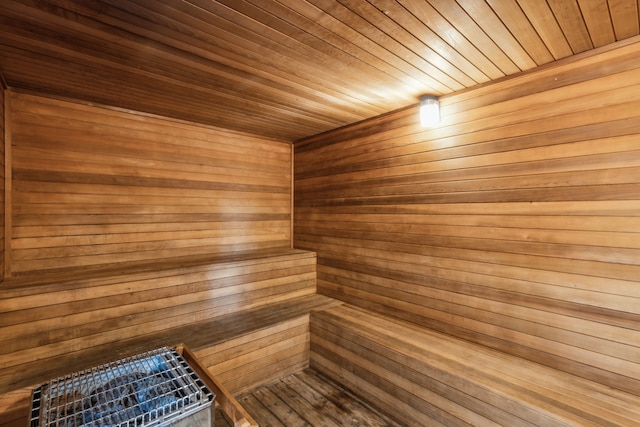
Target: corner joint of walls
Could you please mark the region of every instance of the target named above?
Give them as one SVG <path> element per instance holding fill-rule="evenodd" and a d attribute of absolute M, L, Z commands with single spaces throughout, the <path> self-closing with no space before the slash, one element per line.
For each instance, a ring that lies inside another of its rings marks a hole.
<path fill-rule="evenodd" d="M 8 85 L 3 72 L 1 68 L 0 69 L 0 84 L 1 88 L 5 90 L 8 89 Z"/>

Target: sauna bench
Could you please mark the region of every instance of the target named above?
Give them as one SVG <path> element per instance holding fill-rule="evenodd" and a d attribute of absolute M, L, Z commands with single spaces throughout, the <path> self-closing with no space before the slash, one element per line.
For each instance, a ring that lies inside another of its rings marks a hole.
<path fill-rule="evenodd" d="M 481 426 L 640 426 L 640 396 L 621 391 L 535 363 L 409 323 L 345 304 L 311 315 L 311 367 L 356 391 L 364 398 L 408 425 Z"/>
<path fill-rule="evenodd" d="M 212 375 L 233 395 L 306 367 L 309 361 L 309 317 L 311 312 L 340 304 L 331 298 L 316 294 L 316 253 L 291 249 L 258 253 L 236 254 L 216 258 L 215 262 L 176 260 L 157 266 L 131 266 L 110 273 L 93 271 L 86 277 L 42 283 L 11 283 L 2 297 L 3 310 L 0 314 L 0 334 L 4 339 L 0 351 L 0 421 L 15 422 L 15 405 L 6 404 L 12 392 L 28 387 L 34 387 L 53 378 L 165 345 L 172 346 L 183 343 Z"/>
<path fill-rule="evenodd" d="M 251 386 L 272 380 L 289 371 L 295 372 L 308 365 L 308 350 L 303 352 L 295 365 L 288 366 L 282 352 L 273 347 L 273 340 L 279 340 L 278 334 L 284 332 L 291 335 L 295 325 L 299 329 L 308 330 L 309 312 L 336 306 L 339 302 L 320 295 L 310 295 L 234 314 L 209 321 L 167 330 L 147 337 L 127 339 L 108 345 L 76 352 L 43 361 L 24 370 L 22 380 L 18 381 L 14 390 L 0 395 L 0 427 L 24 426 L 30 403 L 30 390 L 49 379 L 162 346 L 180 343 L 179 347 L 185 346 L 217 382 L 215 390 L 224 390 L 223 394 L 217 393 L 216 402 L 221 405 L 228 418 L 235 421 L 237 426 L 251 426 L 252 422 L 242 423 L 243 419 L 250 419 L 221 379 L 230 376 L 243 376 L 237 371 L 244 371 L 245 376 L 249 376 Z M 228 370 L 222 375 L 217 375 L 215 366 L 206 368 L 207 361 L 215 357 L 223 359 L 222 364 L 237 364 L 236 368 Z"/>
<path fill-rule="evenodd" d="M 58 270 L 19 274 L 4 279 L 0 286 L 5 290 L 12 290 L 16 294 L 28 294 L 32 288 L 45 289 L 67 288 L 72 284 L 85 284 L 91 280 L 114 278 L 137 274 L 156 274 L 163 277 L 164 272 L 186 272 L 222 268 L 229 265 L 236 265 L 240 267 L 246 264 L 265 262 L 278 262 L 285 258 L 308 259 L 316 259 L 315 252 L 305 250 L 289 248 L 274 248 L 269 249 L 231 252 L 216 254 L 203 254 L 130 262 L 122 262 L 114 264 L 104 264 L 92 266 L 84 266 L 80 268 L 67 268 Z"/>

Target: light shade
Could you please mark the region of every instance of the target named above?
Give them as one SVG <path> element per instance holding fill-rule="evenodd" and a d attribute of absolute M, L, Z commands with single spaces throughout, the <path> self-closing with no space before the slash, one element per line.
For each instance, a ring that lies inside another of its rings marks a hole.
<path fill-rule="evenodd" d="M 423 127 L 432 127 L 438 125 L 440 121 L 439 101 L 437 97 L 432 95 L 425 95 L 420 97 L 420 122 Z"/>

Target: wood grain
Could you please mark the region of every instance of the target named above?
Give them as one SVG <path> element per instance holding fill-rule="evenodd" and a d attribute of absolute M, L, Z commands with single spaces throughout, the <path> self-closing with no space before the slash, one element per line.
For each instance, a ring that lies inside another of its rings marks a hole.
<path fill-rule="evenodd" d="M 442 123 L 437 129 L 420 129 L 411 116 L 417 113 L 408 108 L 360 124 L 313 137 L 296 144 L 295 221 L 295 246 L 318 252 L 318 292 L 361 306 L 640 395 L 640 329 L 638 209 L 640 205 L 637 140 L 640 131 L 636 101 L 640 70 L 631 58 L 640 52 L 640 43 L 613 48 L 566 59 L 543 69 L 441 99 Z"/>
<path fill-rule="evenodd" d="M 9 97 L 12 107 L 8 115 L 11 149 L 8 153 L 10 198 L 8 204 L 10 213 L 7 236 L 10 246 L 7 269 L 9 275 L 27 275 L 147 261 L 192 255 L 216 254 L 286 247 L 290 247 L 291 235 L 290 220 L 291 150 L 289 145 L 246 135 L 153 117 L 36 96 L 12 91 Z"/>
<path fill-rule="evenodd" d="M 7 145 L 10 145 L 10 131 L 8 126 L 9 120 L 9 112 L 7 103 L 9 98 L 6 95 L 7 89 L 4 83 L 4 77 L 0 69 L 0 76 L 2 83 L 0 86 L 0 156 L 1 160 L 0 171 L 1 176 L 0 181 L 0 206 L 2 210 L 0 217 L 0 230 L 3 230 L 0 234 L 0 268 L 3 278 L 5 277 L 7 264 L 5 261 L 5 257 L 8 252 L 9 240 L 6 235 L 7 233 L 7 228 L 10 228 L 10 214 L 8 214 L 7 201 L 11 199 L 10 186 L 7 186 L 7 176 L 10 176 L 10 163 L 7 164 L 7 153 L 10 153 L 10 146 L 7 152 Z"/>
<path fill-rule="evenodd" d="M 78 369 L 95 364 L 106 357 L 157 346 L 183 342 L 204 358 L 206 368 L 218 363 L 207 364 L 213 350 L 204 350 L 228 340 L 249 334 L 245 340 L 248 356 L 243 356 L 243 367 L 263 359 L 268 366 L 274 348 L 286 353 L 300 365 L 308 362 L 308 335 L 300 326 L 287 323 L 294 316 L 307 316 L 310 310 L 328 301 L 325 297 L 315 297 L 315 254 L 286 248 L 276 251 L 238 254 L 214 259 L 164 260 L 161 264 L 149 265 L 144 269 L 139 266 L 118 272 L 112 269 L 82 276 L 41 276 L 37 282 L 24 282 L 3 290 L 0 332 L 3 337 L 3 347 L 0 354 L 0 392 L 37 383 L 62 374 L 73 365 Z M 282 347 L 278 340 L 285 336 L 299 340 Z M 253 375 L 252 385 L 273 377 L 266 375 Z M 264 331 L 284 321 L 286 326 Z M 248 384 L 242 381 L 232 387 L 242 388 Z M 226 370 L 235 368 L 230 358 Z M 258 349 L 253 341 L 260 343 L 265 347 Z"/>
<path fill-rule="evenodd" d="M 238 399 L 248 410 L 261 426 L 269 426 L 282 425 L 294 427 L 303 426 L 317 426 L 332 427 L 351 426 L 392 427 L 400 425 L 391 418 L 361 399 L 358 394 L 346 389 L 341 385 L 311 369 L 305 369 L 279 379 L 263 386 L 241 395 Z"/>
<path fill-rule="evenodd" d="M 443 0 L 379 0 L 375 2 L 360 0 L 310 0 L 269 2 L 220 0 L 159 1 L 143 0 L 125 3 L 115 0 L 5 0 L 0 11 L 0 32 L 4 35 L 0 50 L 0 66 L 11 87 L 157 114 L 287 141 L 295 141 L 411 105 L 423 94 L 447 95 L 512 76 L 600 46 L 624 43 L 639 35 L 638 3 L 634 0 L 475 1 L 462 3 Z"/>
<path fill-rule="evenodd" d="M 413 324 L 373 314 L 369 311 L 343 305 L 312 314 L 311 367 L 336 380 L 341 381 L 387 412 L 392 413 L 402 421 L 403 425 L 439 425 L 456 426 L 479 425 L 510 425 L 529 426 L 552 425 L 613 426 L 634 426 L 639 418 L 638 403 L 640 396 L 623 392 L 515 357 Z"/>

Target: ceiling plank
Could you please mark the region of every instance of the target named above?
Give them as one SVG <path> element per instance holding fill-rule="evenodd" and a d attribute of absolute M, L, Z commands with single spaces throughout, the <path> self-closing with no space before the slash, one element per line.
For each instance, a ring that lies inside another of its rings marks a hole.
<path fill-rule="evenodd" d="M 515 75 L 525 70 L 602 45 L 639 36 L 639 0 L 272 0 L 3 0 L 0 5 L 0 67 L 10 88 L 175 118 L 291 142 L 399 109 L 414 109 L 421 94 L 442 96 Z"/>
<path fill-rule="evenodd" d="M 467 85 L 473 80 L 474 84 L 489 81 L 488 77 L 470 61 L 462 55 L 452 46 L 447 43 L 437 34 L 414 15 L 423 8 L 421 4 L 416 5 L 413 14 L 395 0 L 376 0 L 375 7 L 405 30 L 408 35 L 430 47 L 452 66 L 450 69 L 453 77 Z"/>
<path fill-rule="evenodd" d="M 274 30 L 254 23 L 250 26 L 246 25 L 242 17 L 238 18 L 235 12 L 217 4 L 215 9 L 204 11 L 198 6 L 182 2 L 169 5 L 160 5 L 156 2 L 149 2 L 146 7 L 130 3 L 126 4 L 128 11 L 134 11 L 153 21 L 160 20 L 154 25 L 145 24 L 145 20 L 132 22 L 129 27 L 133 32 L 138 28 L 146 28 L 145 36 L 149 38 L 162 37 L 162 42 L 166 44 L 181 42 L 180 49 L 189 51 L 192 46 L 202 47 L 195 54 L 205 57 L 215 54 L 215 61 L 227 64 L 234 70 L 242 70 L 250 76 L 260 74 L 268 81 L 276 80 L 273 76 L 277 75 L 285 87 L 290 87 L 294 81 L 302 89 L 314 88 L 319 95 L 328 93 L 333 95 L 332 101 L 343 100 L 351 97 L 364 109 L 374 100 L 366 97 L 365 91 L 344 91 L 345 84 L 341 81 L 330 81 L 332 75 L 317 69 L 310 62 L 319 61 L 317 52 L 298 51 L 286 46 L 270 37 Z M 291 72 L 288 59 L 291 55 L 301 56 L 301 62 L 296 73 Z M 177 31 L 169 32 L 163 28 L 175 27 Z M 188 37 L 180 34 L 195 32 L 194 36 Z M 118 0 L 112 4 L 122 4 Z M 241 56 L 234 52 L 242 52 Z"/>
<path fill-rule="evenodd" d="M 430 77 L 426 82 L 434 88 L 436 94 L 442 94 L 454 90 L 446 84 L 456 87 L 460 86 L 458 82 L 454 81 L 449 82 L 450 78 L 440 71 L 424 57 L 408 48 L 389 35 L 384 33 L 378 28 L 356 12 L 348 8 L 347 6 L 333 0 L 317 0 L 313 2 L 326 13 L 336 19 L 341 21 L 346 25 L 359 33 L 364 37 L 382 48 L 392 53 L 415 68 L 416 68 Z M 447 84 L 443 83 L 445 80 Z"/>
<path fill-rule="evenodd" d="M 485 1 L 479 0 L 471 0 L 460 3 L 465 10 L 480 26 L 507 54 L 521 70 L 527 70 L 535 67 L 536 63 L 515 38 L 509 30 Z"/>
<path fill-rule="evenodd" d="M 638 0 L 609 0 L 609 7 L 610 11 L 616 38 L 618 40 L 622 40 L 633 36 L 639 33 L 638 6 Z"/>
<path fill-rule="evenodd" d="M 552 62 L 554 59 L 550 52 L 543 42 L 526 16 L 515 0 L 488 0 L 489 4 L 505 25 L 535 62 L 538 65 Z"/>
<path fill-rule="evenodd" d="M 226 108 L 232 107 L 235 102 L 241 112 L 251 100 L 250 98 L 240 98 L 233 92 L 228 90 L 226 86 L 231 86 L 236 80 L 239 84 L 244 81 L 228 72 L 224 75 L 218 75 L 216 80 L 205 71 L 211 70 L 195 64 L 186 76 L 175 75 L 180 69 L 174 68 L 174 64 L 189 62 L 190 58 L 182 55 L 171 57 L 169 63 L 162 63 L 162 58 L 166 57 L 166 52 L 162 52 L 162 57 L 156 55 L 151 48 L 145 52 L 145 66 L 140 67 L 132 58 L 139 59 L 139 54 L 134 47 L 128 48 L 123 45 L 118 44 L 116 39 L 106 47 L 101 48 L 102 58 L 92 57 L 93 49 L 100 46 L 101 39 L 94 39 L 87 34 L 80 36 L 68 26 L 65 31 L 60 33 L 60 37 L 54 39 L 48 36 L 52 32 L 47 26 L 37 27 L 34 22 L 24 22 L 19 15 L 9 16 L 14 29 L 13 33 L 7 37 L 17 45 L 21 44 L 27 50 L 44 53 L 48 52 L 52 55 L 67 55 L 69 65 L 78 62 L 86 61 L 108 67 L 116 67 L 126 71 L 129 80 L 121 81 L 123 85 L 133 85 L 138 84 L 138 80 L 153 79 L 164 80 L 163 84 L 178 83 L 184 90 L 192 90 L 213 95 L 225 97 Z M 289 108 L 284 103 L 279 105 L 271 101 L 271 105 L 277 108 Z M 309 115 L 308 119 L 315 120 L 319 118 Z M 269 100 L 265 99 L 265 103 L 270 104 Z M 81 44 L 78 40 L 84 40 Z"/>
<path fill-rule="evenodd" d="M 459 90 L 465 87 L 465 84 L 475 84 L 470 77 L 461 75 L 459 71 L 433 49 L 424 44 L 421 40 L 417 39 L 380 10 L 369 3 L 359 0 L 344 0 L 340 2 L 369 24 L 360 30 L 366 32 L 372 37 L 390 45 L 398 47 L 408 54 L 412 54 L 421 59 L 419 61 L 428 73 L 452 90 Z"/>
<path fill-rule="evenodd" d="M 446 0 L 428 0 L 432 7 L 440 13 L 450 24 L 454 28 L 458 31 L 506 75 L 516 73 L 521 70 L 513 61 L 487 34 L 457 3 Z"/>
<path fill-rule="evenodd" d="M 380 67 L 400 80 L 404 81 L 413 88 L 422 91 L 431 93 L 443 90 L 441 83 L 435 80 L 421 69 L 395 53 L 365 37 L 350 25 L 334 16 L 336 9 L 334 1 L 316 1 L 312 4 L 306 1 L 294 0 L 279 0 L 283 5 L 293 10 L 308 20 L 317 24 L 312 27 L 307 26 L 307 31 L 312 32 L 316 37 L 329 41 L 337 48 L 342 49 L 349 54 L 369 62 L 378 63 Z M 321 9 L 326 6 L 326 10 Z M 345 7 L 344 11 L 348 11 Z"/>
<path fill-rule="evenodd" d="M 612 23 L 610 19 L 609 8 L 606 0 L 579 0 L 579 4 L 581 11 L 592 41 L 595 47 L 599 47 L 612 43 L 616 40 L 615 37 Z"/>
<path fill-rule="evenodd" d="M 582 17 L 581 11 L 576 0 L 547 0 L 551 8 L 571 47 L 574 54 L 580 53 L 591 49 L 594 47 L 585 23 Z"/>
<path fill-rule="evenodd" d="M 391 86 L 399 87 L 404 84 L 381 70 L 375 65 L 350 54 L 343 49 L 337 49 L 333 47 L 326 41 L 307 32 L 306 27 L 315 25 L 292 11 L 283 7 L 276 2 L 270 5 L 270 13 L 255 5 L 243 0 L 218 0 L 219 4 L 224 4 L 227 8 L 215 10 L 216 14 L 225 11 L 224 19 L 234 19 L 225 12 L 231 11 L 235 17 L 242 16 L 244 22 L 239 26 L 252 28 L 257 35 L 264 34 L 272 41 L 278 44 L 278 50 L 292 50 L 290 56 L 300 55 L 303 51 L 306 55 L 305 61 L 301 64 L 307 64 L 308 72 L 322 70 L 318 78 L 330 79 L 337 74 L 349 80 L 353 80 L 353 85 L 360 88 L 358 96 L 369 96 L 372 100 L 389 99 Z M 190 0 L 204 10 L 208 10 L 212 3 L 207 0 Z M 378 80 L 381 84 L 371 86 L 371 80 Z M 347 69 L 353 71 L 347 75 L 343 72 Z"/>
<path fill-rule="evenodd" d="M 535 29 L 542 39 L 550 52 L 556 60 L 567 57 L 572 55 L 572 50 L 568 42 L 551 10 L 546 2 L 532 2 L 529 0 L 518 0 L 518 3 Z"/>
<path fill-rule="evenodd" d="M 408 11 L 421 21 L 421 23 L 432 30 L 436 36 L 440 38 L 446 43 L 457 51 L 462 57 L 467 58 L 482 74 L 481 78 L 476 77 L 476 81 L 483 81 L 488 77 L 492 79 L 503 77 L 505 74 L 488 58 L 461 33 L 454 27 L 430 4 L 422 0 L 399 0 L 399 3 Z"/>

